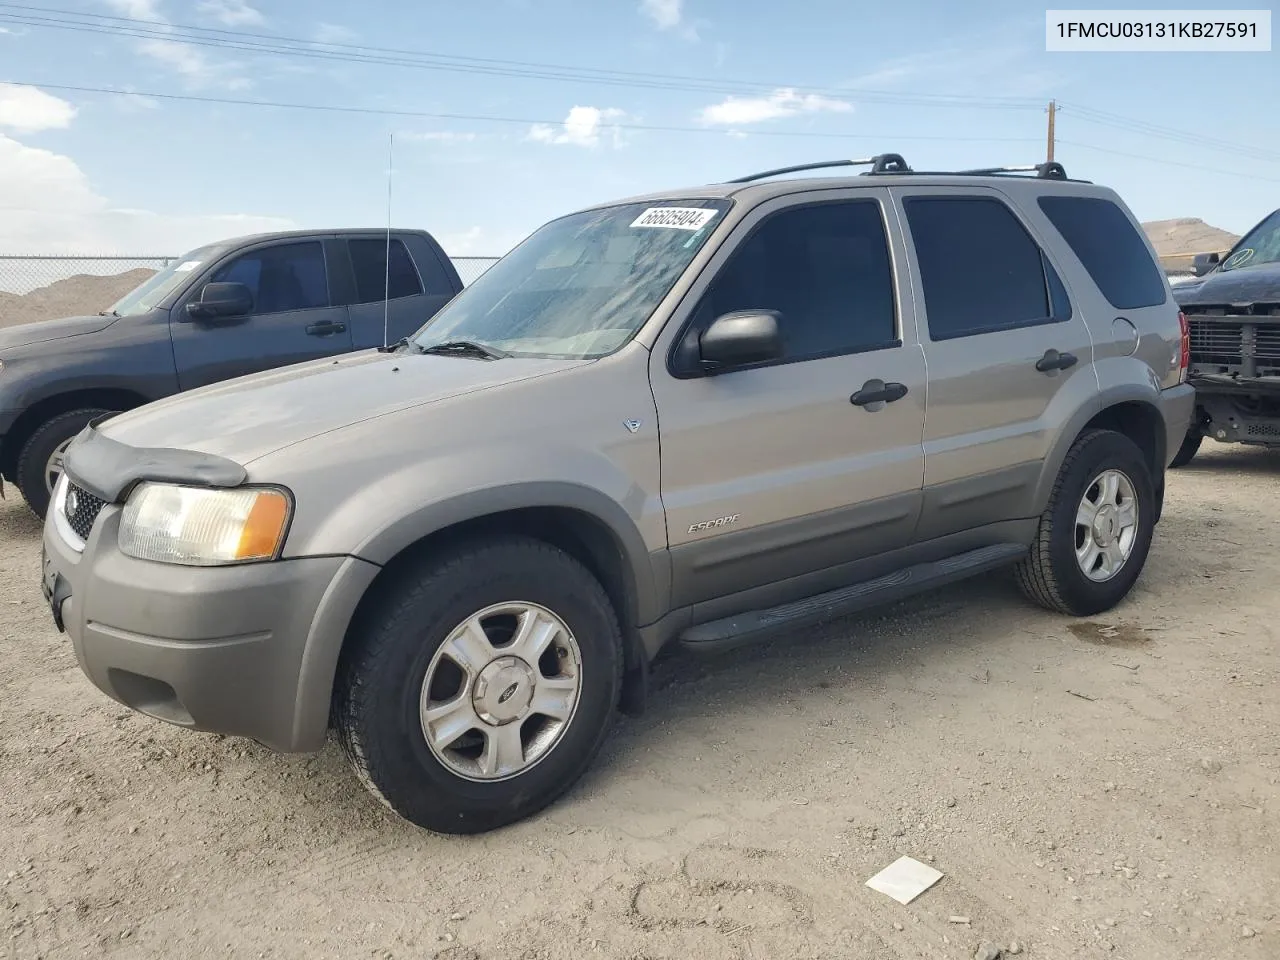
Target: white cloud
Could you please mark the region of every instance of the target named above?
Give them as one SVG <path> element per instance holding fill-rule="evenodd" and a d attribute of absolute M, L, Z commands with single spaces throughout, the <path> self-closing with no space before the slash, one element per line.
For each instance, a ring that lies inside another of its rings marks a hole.
<path fill-rule="evenodd" d="M 246 214 L 210 215 L 175 215 L 113 206 L 108 199 L 95 192 L 86 175 L 70 157 L 25 145 L 0 133 L 0 251 L 27 254 L 143 255 L 150 254 L 174 255 L 210 241 L 250 233 L 291 228 L 296 225 L 287 219 Z"/>
<path fill-rule="evenodd" d="M 179 40 L 152 37 L 138 41 L 136 47 L 140 53 L 173 70 L 186 79 L 189 88 L 217 86 L 233 90 L 244 89 L 252 84 L 242 75 L 240 63 L 213 60 L 200 46 Z M 107 4 L 125 16 L 154 22 L 153 32 L 171 33 L 173 28 L 162 12 L 159 0 L 104 0 Z M 204 5 L 229 10 L 252 10 L 240 0 L 212 0 Z"/>
<path fill-rule="evenodd" d="M 426 131 L 424 132 L 413 132 L 402 135 L 404 139 L 411 142 L 435 142 L 452 144 L 470 142 L 477 140 L 477 135 L 472 132 L 442 131 Z"/>
<path fill-rule="evenodd" d="M 349 28 L 340 25 L 324 22 L 320 22 L 315 28 L 312 35 L 315 42 L 323 44 L 334 44 L 349 43 L 357 39 L 357 34 Z"/>
<path fill-rule="evenodd" d="M 700 114 L 701 121 L 709 124 L 735 126 L 762 122 L 807 113 L 832 112 L 850 112 L 853 108 L 849 102 L 814 94 L 801 94 L 791 88 L 780 88 L 767 96 L 758 98 L 730 96 L 720 103 L 705 107 Z"/>
<path fill-rule="evenodd" d="M 529 139 L 549 144 L 594 147 L 599 144 L 602 128 L 609 129 L 608 120 L 619 121 L 625 114 L 617 108 L 600 108 L 585 106 L 573 106 L 561 126 L 542 124 L 534 125 L 529 132 Z M 614 126 L 611 130 L 613 146 L 621 146 L 620 131 Z"/>
<path fill-rule="evenodd" d="M 44 130 L 66 128 L 77 113 L 76 108 L 68 102 L 31 86 L 0 84 L 0 128 L 6 127 L 17 131 L 30 133 Z"/>
<path fill-rule="evenodd" d="M 641 12 L 652 20 L 659 29 L 666 30 L 674 29 L 680 25 L 682 20 L 682 0 L 641 0 L 640 8 Z"/>
<path fill-rule="evenodd" d="M 164 18 L 159 11 L 159 0 L 106 0 L 107 5 L 118 11 L 122 15 L 130 18 L 163 22 Z"/>
<path fill-rule="evenodd" d="M 202 0 L 198 8 L 199 12 L 228 26 L 257 26 L 265 23 L 265 18 L 261 12 L 252 6 L 245 0 Z"/>

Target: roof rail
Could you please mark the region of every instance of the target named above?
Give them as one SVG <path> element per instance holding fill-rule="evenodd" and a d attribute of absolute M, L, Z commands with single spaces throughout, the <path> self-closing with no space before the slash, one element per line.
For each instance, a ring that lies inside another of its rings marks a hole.
<path fill-rule="evenodd" d="M 959 175 L 981 176 L 1011 173 L 1025 173 L 1034 172 L 1037 178 L 1064 180 L 1069 179 L 1062 164 L 1052 161 L 1039 164 L 1011 167 L 997 167 L 974 169 L 958 171 Z"/>
<path fill-rule="evenodd" d="M 910 173 L 911 169 L 901 155 L 894 153 L 886 153 L 869 158 L 853 160 L 847 159 L 826 161 L 782 167 L 753 174 L 727 181 L 731 184 L 746 183 L 779 175 L 828 168 L 850 166 L 871 166 L 871 174 Z"/>

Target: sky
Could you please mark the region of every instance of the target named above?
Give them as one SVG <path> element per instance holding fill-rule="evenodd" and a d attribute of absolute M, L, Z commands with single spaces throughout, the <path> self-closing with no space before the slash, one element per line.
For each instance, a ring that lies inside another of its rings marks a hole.
<path fill-rule="evenodd" d="M 1280 75 L 1276 53 L 1045 53 L 1045 8 L 1002 0 L 877 3 L 840 0 L 490 0 L 46 0 L 36 4 L 0 2 L 0 254 L 175 255 L 209 241 L 262 230 L 385 225 L 391 141 L 391 218 L 397 227 L 428 229 L 453 256 L 502 254 L 543 222 L 583 206 L 640 193 L 716 181 L 785 164 L 897 151 L 919 170 L 1036 163 L 1046 157 L 1046 103 L 1058 101 L 1056 157 L 1071 174 L 1115 187 L 1142 221 L 1192 216 L 1239 234 L 1280 204 L 1280 130 L 1274 106 Z"/>

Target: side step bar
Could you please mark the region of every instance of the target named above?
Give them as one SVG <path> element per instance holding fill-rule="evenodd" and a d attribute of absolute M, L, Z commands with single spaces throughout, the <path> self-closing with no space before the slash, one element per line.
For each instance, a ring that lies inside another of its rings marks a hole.
<path fill-rule="evenodd" d="M 937 561 L 918 564 L 863 582 L 764 610 L 754 611 L 693 626 L 679 635 L 679 642 L 687 650 L 702 653 L 716 653 L 738 646 L 774 638 L 781 632 L 888 603 L 987 571 L 1014 563 L 1026 556 L 1029 547 L 1018 544 L 998 544 L 973 550 Z"/>

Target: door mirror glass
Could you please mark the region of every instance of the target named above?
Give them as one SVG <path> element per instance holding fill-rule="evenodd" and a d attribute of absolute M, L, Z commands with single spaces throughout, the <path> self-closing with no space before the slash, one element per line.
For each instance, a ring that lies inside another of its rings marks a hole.
<path fill-rule="evenodd" d="M 782 358 L 783 347 L 780 331 L 780 315 L 777 311 L 756 310 L 752 311 L 737 311 L 720 316 L 703 332 L 699 340 L 700 361 L 703 369 L 712 372 Z"/>
<path fill-rule="evenodd" d="M 244 283 L 230 282 L 212 282 L 204 286 L 200 300 L 187 305 L 187 311 L 190 316 L 200 319 L 225 318 L 244 316 L 252 310 L 253 298 L 249 289 Z"/>

